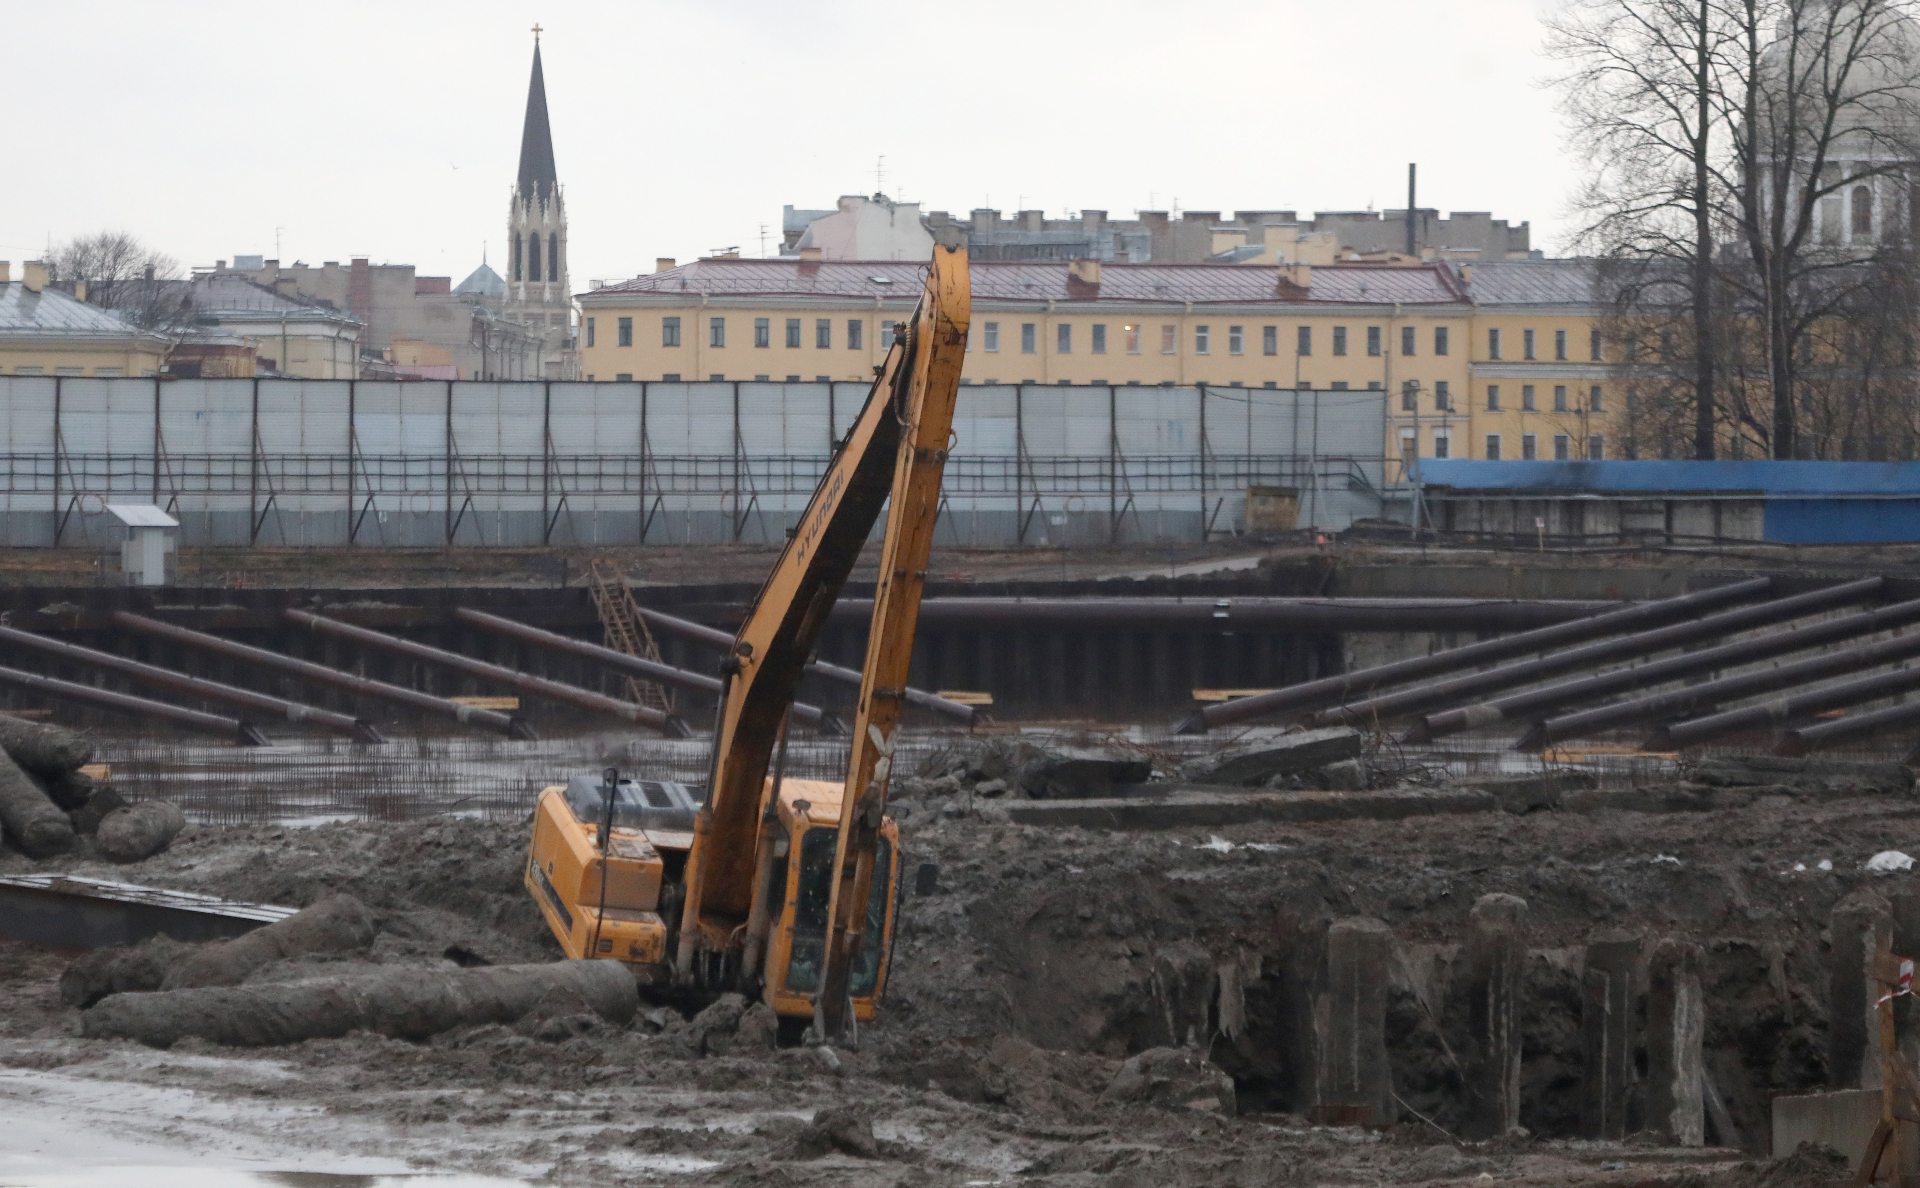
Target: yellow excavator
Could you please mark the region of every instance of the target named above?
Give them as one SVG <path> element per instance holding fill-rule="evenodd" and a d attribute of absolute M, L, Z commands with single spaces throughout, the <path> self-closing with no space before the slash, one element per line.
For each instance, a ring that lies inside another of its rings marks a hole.
<path fill-rule="evenodd" d="M 939 237 L 913 319 L 900 324 L 864 406 L 833 458 L 726 657 L 707 788 L 621 778 L 612 771 L 544 789 L 537 804 L 525 884 L 569 957 L 621 959 L 646 980 L 711 993 L 733 990 L 762 998 L 783 1020 L 807 1021 L 819 1039 L 857 1040 L 859 1022 L 873 1019 L 888 973 L 899 877 L 898 833 L 885 809 L 897 720 L 901 711 L 968 335 L 970 298 L 967 252 L 957 230 Z M 884 505 L 887 521 L 845 784 L 783 778 L 786 725 L 798 678 Z"/>

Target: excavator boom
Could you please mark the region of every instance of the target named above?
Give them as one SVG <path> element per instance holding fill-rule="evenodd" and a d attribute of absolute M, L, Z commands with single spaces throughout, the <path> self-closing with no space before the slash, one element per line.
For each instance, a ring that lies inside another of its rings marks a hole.
<path fill-rule="evenodd" d="M 830 882 L 824 967 L 815 1001 L 816 1024 L 838 1035 L 846 1017 L 849 960 L 861 946 L 885 804 L 892 734 L 902 700 L 967 338 L 969 291 L 966 250 L 955 236 L 937 246 L 913 320 L 901 325 L 864 408 L 836 452 L 779 561 L 762 587 L 723 667 L 724 686 L 707 801 L 695 818 L 675 960 L 680 976 L 719 984 L 759 972 L 738 967 L 744 953 L 761 953 L 771 916 L 768 896 L 777 790 L 767 780 L 773 752 L 804 665 L 884 505 L 891 501 L 850 766 L 841 800 Z"/>

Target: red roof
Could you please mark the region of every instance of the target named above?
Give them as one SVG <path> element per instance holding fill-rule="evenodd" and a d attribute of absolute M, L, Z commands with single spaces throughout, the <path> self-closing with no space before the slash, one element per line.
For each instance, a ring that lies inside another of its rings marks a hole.
<path fill-rule="evenodd" d="M 1103 264 L 1098 289 L 1070 282 L 1066 262 L 975 262 L 970 267 L 975 301 L 1034 302 L 1245 303 L 1403 305 L 1465 304 L 1466 299 L 1445 264 L 1410 267 L 1356 264 L 1313 267 L 1307 293 L 1281 283 L 1281 269 L 1270 266 L 1186 264 Z M 918 298 L 926 265 L 892 261 L 808 261 L 783 257 L 771 259 L 710 258 L 591 291 L 582 298 L 609 298 L 621 295 L 741 297 Z"/>

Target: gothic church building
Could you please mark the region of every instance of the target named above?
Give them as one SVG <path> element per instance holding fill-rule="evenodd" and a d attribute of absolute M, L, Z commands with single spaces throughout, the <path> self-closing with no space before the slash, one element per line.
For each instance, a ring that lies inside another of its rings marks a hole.
<path fill-rule="evenodd" d="M 562 191 L 557 178 L 537 29 L 517 179 L 512 192 L 509 215 L 509 245 L 504 317 L 525 326 L 541 343 L 540 376 L 549 380 L 574 379 L 579 375 L 573 328 L 572 301 L 567 276 L 569 258 L 567 222 Z"/>

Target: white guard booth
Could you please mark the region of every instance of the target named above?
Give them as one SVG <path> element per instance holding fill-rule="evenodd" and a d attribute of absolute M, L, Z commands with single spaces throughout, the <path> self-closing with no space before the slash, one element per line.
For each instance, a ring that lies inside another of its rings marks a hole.
<path fill-rule="evenodd" d="M 105 509 L 127 528 L 127 537 L 121 547 L 121 567 L 127 584 L 139 586 L 161 586 L 167 583 L 167 558 L 176 550 L 175 532 L 180 522 L 155 505 L 108 504 Z"/>

